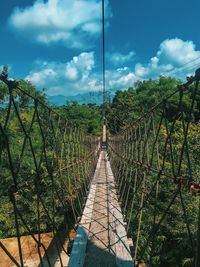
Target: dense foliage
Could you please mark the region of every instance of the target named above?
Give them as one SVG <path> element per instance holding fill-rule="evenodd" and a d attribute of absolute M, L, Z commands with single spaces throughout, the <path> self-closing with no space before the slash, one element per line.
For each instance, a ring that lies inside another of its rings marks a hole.
<path fill-rule="evenodd" d="M 117 91 L 115 95 L 111 104 L 107 108 L 107 117 L 109 128 L 111 133 L 115 133 L 126 126 L 126 125 L 131 124 L 137 119 L 146 113 L 148 113 L 152 108 L 160 103 L 162 99 L 173 94 L 181 83 L 181 81 L 173 78 L 161 77 L 157 80 L 140 81 L 136 83 L 134 88 L 130 88 L 124 91 Z M 173 116 L 178 111 L 179 95 L 175 93 L 167 102 L 166 110 L 167 118 L 170 120 Z M 197 100 L 194 115 L 197 121 L 200 117 L 200 97 L 198 92 Z M 190 102 L 190 95 L 185 95 L 183 103 L 183 110 L 188 110 Z M 163 106 L 161 104 L 160 109 L 162 110 Z"/>
<path fill-rule="evenodd" d="M 80 105 L 76 102 L 71 102 L 73 103 L 68 102 L 65 106 L 58 108 L 58 112 L 59 112 L 64 115 L 63 116 L 67 118 L 74 124 L 83 129 L 90 134 L 93 134 L 97 136 L 101 135 L 102 127 L 102 123 L 101 108 L 93 104 L 84 105 Z"/>

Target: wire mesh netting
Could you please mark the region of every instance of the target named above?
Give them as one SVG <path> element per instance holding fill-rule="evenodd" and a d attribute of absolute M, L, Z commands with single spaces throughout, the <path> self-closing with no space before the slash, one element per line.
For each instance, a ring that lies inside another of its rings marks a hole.
<path fill-rule="evenodd" d="M 68 255 L 66 241 L 68 244 L 70 231 L 76 227 L 82 213 L 89 189 L 91 179 L 95 170 L 100 145 L 98 138 L 87 134 L 78 128 L 69 121 L 44 104 L 42 100 L 31 95 L 20 88 L 17 82 L 8 79 L 6 71 L 1 74 L 1 86 L 5 92 L 2 100 L 1 98 L 0 115 L 0 155 L 1 179 L 0 196 L 1 200 L 0 211 L 0 238 L 1 236 L 0 246 L 3 252 L 10 261 L 11 266 L 25 266 L 28 259 L 27 253 L 24 248 L 23 244 L 25 236 L 29 236 L 35 249 L 40 266 L 53 266 L 49 243 L 53 244 L 55 257 L 59 262 L 60 266 L 64 266 L 63 260 L 60 255 L 61 251 Z M 17 243 L 15 255 L 3 239 L 10 238 L 16 237 Z M 43 240 L 44 233 L 51 233 L 51 237 L 48 244 Z"/>
<path fill-rule="evenodd" d="M 187 83 L 179 87 L 178 90 L 162 101 L 134 123 L 122 130 L 117 135 L 108 137 L 108 144 L 111 164 L 116 180 L 124 214 L 126 215 L 127 231 L 129 236 L 133 239 L 134 253 L 134 257 L 135 261 L 142 259 L 151 266 L 177 266 L 169 255 L 177 251 L 176 260 L 182 265 L 185 259 L 190 259 L 191 266 L 200 266 L 195 264 L 195 258 L 199 265 L 198 236 L 198 217 L 199 211 L 198 198 L 200 191 L 200 181 L 199 177 L 200 169 L 199 159 L 200 143 L 200 128 L 199 124 L 200 114 L 199 100 L 200 92 L 199 82 L 200 76 L 200 71 L 197 70 L 195 76 L 190 78 Z"/>

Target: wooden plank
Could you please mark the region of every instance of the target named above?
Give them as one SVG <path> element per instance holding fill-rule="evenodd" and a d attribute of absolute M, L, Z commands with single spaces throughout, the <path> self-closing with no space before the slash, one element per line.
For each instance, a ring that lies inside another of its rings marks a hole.
<path fill-rule="evenodd" d="M 112 214 L 113 218 L 113 223 L 112 223 L 114 231 L 112 231 L 112 235 L 114 238 L 114 244 L 116 256 L 116 266 L 132 267 L 134 266 L 129 246 L 126 230 L 124 226 L 124 222 L 122 213 L 121 208 L 117 199 L 117 193 L 115 187 L 114 177 L 111 168 L 110 163 L 107 159 L 107 168 L 106 166 L 108 178 L 110 190 L 110 194 L 109 209 Z"/>
<path fill-rule="evenodd" d="M 94 210 L 91 223 L 87 248 L 87 251 L 84 265 L 85 267 L 104 266 L 116 266 L 115 261 L 115 253 L 112 247 L 110 247 L 111 240 L 109 235 L 110 233 L 109 228 L 110 230 L 110 213 L 108 207 L 108 203 L 109 195 L 107 177 L 105 155 L 105 151 L 101 154 L 103 155 L 100 170 L 97 181 L 97 188 L 95 197 Z"/>
<path fill-rule="evenodd" d="M 94 176 L 91 185 L 89 193 L 83 213 L 82 217 L 77 230 L 77 234 L 72 248 L 72 253 L 71 253 L 69 262 L 68 267 L 70 267 L 83 266 L 85 258 L 86 246 L 87 246 L 89 230 L 92 217 L 94 202 L 96 190 L 96 179 L 98 175 L 101 164 L 102 154 L 102 152 L 101 152 L 98 160 Z"/>

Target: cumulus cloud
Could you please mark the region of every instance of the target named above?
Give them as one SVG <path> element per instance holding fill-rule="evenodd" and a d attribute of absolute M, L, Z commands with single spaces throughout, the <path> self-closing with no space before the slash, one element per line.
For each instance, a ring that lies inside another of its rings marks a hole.
<path fill-rule="evenodd" d="M 125 89 L 133 85 L 137 80 L 137 79 L 136 75 L 132 72 L 130 68 L 126 67 L 122 68 L 119 68 L 115 70 L 110 70 L 106 72 L 107 87 L 110 89 Z"/>
<path fill-rule="evenodd" d="M 180 78 L 184 78 L 191 73 L 194 73 L 195 69 L 200 66 L 200 51 L 196 50 L 195 44 L 191 41 L 184 41 L 178 38 L 171 39 L 166 39 L 161 43 L 157 52 L 147 63 L 143 63 L 137 62 L 132 68 L 128 67 L 118 69 L 116 75 L 116 70 L 114 76 L 111 71 L 108 80 L 108 84 L 111 88 L 117 86 L 122 88 L 126 87 L 133 86 L 134 82 L 138 80 L 142 80 L 152 78 L 158 78 L 160 75 L 169 76 Z"/>
<path fill-rule="evenodd" d="M 102 73 L 95 70 L 95 61 L 94 52 L 84 52 L 74 57 L 68 62 L 63 63 L 55 62 L 51 62 L 39 61 L 35 62 L 34 69 L 27 75 L 25 79 L 29 81 L 39 89 L 47 88 L 46 93 L 49 95 L 56 95 L 61 94 L 66 96 L 69 95 L 74 95 L 79 93 L 83 93 L 89 91 L 97 91 L 102 90 Z M 130 86 L 132 86 L 137 80 L 136 75 L 127 67 L 119 68 L 115 70 L 106 70 L 106 85 L 108 89 L 125 89 Z"/>
<path fill-rule="evenodd" d="M 106 57 L 108 57 L 106 58 L 116 66 L 120 66 L 124 64 L 125 63 L 129 62 L 133 60 L 135 56 L 135 52 L 134 51 L 130 51 L 128 54 L 118 53 L 120 52 L 112 53 L 107 53 Z"/>
<path fill-rule="evenodd" d="M 89 47 L 95 39 L 97 37 L 101 34 L 101 0 L 50 0 L 46 1 L 38 0 L 33 5 L 23 8 L 15 8 L 9 19 L 9 23 L 10 27 L 23 36 L 39 43 L 50 44 L 61 43 L 68 47 L 80 48 L 85 47 Z M 111 12 L 108 0 L 105 2 L 106 8 L 106 20 L 111 16 Z"/>
<path fill-rule="evenodd" d="M 190 61 L 195 59 L 200 56 L 200 51 L 196 51 L 195 48 L 196 50 L 195 44 L 191 41 L 184 41 L 180 39 L 176 38 L 174 39 L 168 39 L 161 43 L 159 51 L 157 53 L 157 57 L 159 61 L 160 64 L 168 62 L 174 66 L 178 67 Z"/>
<path fill-rule="evenodd" d="M 167 39 L 161 43 L 157 52 L 145 65 L 139 62 L 135 64 L 131 67 L 125 66 L 118 68 L 106 69 L 106 85 L 107 89 L 126 89 L 129 87 L 133 86 L 136 81 L 152 78 L 157 78 L 161 75 L 172 76 L 173 71 L 178 69 L 186 63 L 191 62 L 186 68 L 181 68 L 181 72 L 174 75 L 179 78 L 185 78 L 188 73 L 194 72 L 196 65 L 193 64 L 193 60 L 198 59 L 194 63 L 200 62 L 200 51 L 197 51 L 194 44 L 190 41 L 185 41 L 175 38 L 177 39 Z M 64 63 L 39 61 L 36 64 L 34 70 L 30 72 L 26 79 L 30 80 L 32 83 L 40 88 L 46 88 L 48 89 L 47 93 L 51 95 L 63 94 L 64 95 L 71 95 L 88 91 L 95 91 L 102 90 L 102 73 L 96 69 L 95 58 L 94 52 L 84 52 L 74 57 L 69 61 Z"/>
<path fill-rule="evenodd" d="M 34 68 L 25 79 L 30 81 L 33 84 L 39 88 L 47 88 L 47 93 L 51 95 L 60 94 L 68 95 L 89 90 L 92 88 L 90 84 L 91 80 L 89 76 L 93 70 L 95 62 L 94 61 L 94 52 L 84 52 L 74 57 L 70 61 L 63 63 L 58 62 L 54 62 L 36 61 Z"/>
<path fill-rule="evenodd" d="M 125 67 L 116 69 L 118 70 L 107 71 L 107 84 L 108 88 L 124 89 L 134 85 L 135 81 L 142 80 L 152 78 L 157 78 L 161 75 L 168 76 L 173 76 L 179 78 L 185 78 L 189 74 L 194 72 L 198 65 L 200 65 L 200 51 L 196 50 L 195 44 L 191 41 L 184 41 L 178 38 L 172 39 L 166 39 L 161 43 L 157 52 L 147 63 L 142 63 L 138 62 L 130 67 Z M 135 53 L 130 54 L 130 53 L 125 57 L 121 57 L 122 63 L 124 59 L 132 59 L 135 57 Z M 116 61 L 114 60 L 112 61 L 117 63 L 118 59 L 120 60 L 120 54 L 116 52 Z M 115 54 L 113 54 L 113 58 L 115 58 Z"/>
<path fill-rule="evenodd" d="M 78 80 L 82 78 L 87 78 L 89 74 L 93 68 L 95 63 L 94 60 L 94 52 L 90 52 L 90 53 L 85 52 L 83 53 L 82 53 L 78 56 L 73 57 L 73 59 L 69 62 L 68 62 L 66 66 L 66 70 L 65 75 L 67 79 L 74 81 Z"/>
<path fill-rule="evenodd" d="M 200 51 L 196 50 L 195 44 L 191 41 L 184 41 L 178 38 L 172 39 L 167 39 L 163 41 L 160 45 L 159 49 L 155 56 L 151 58 L 147 64 L 136 63 L 134 72 L 139 79 L 146 78 L 155 78 L 161 75 L 173 75 L 173 72 L 176 72 L 176 76 L 184 77 L 185 76 L 196 68 L 195 62 L 200 64 Z M 180 73 L 177 72 L 180 68 Z M 183 67 L 185 64 L 185 68 Z"/>
<path fill-rule="evenodd" d="M 35 65 L 37 69 L 36 71 L 31 71 L 31 73 L 24 79 L 28 80 L 36 86 L 42 87 L 46 87 L 47 84 L 56 82 L 59 77 L 59 71 L 55 66 L 56 64 L 52 62 L 52 63 L 43 62 L 37 61 L 35 64 Z"/>

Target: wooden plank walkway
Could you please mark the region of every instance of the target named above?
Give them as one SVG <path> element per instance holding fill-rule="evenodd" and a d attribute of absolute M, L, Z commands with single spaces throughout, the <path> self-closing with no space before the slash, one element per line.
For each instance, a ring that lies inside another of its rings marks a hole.
<path fill-rule="evenodd" d="M 87 201 L 81 221 L 78 228 L 76 239 L 75 239 L 68 267 L 84 266 L 85 267 L 114 267 L 121 266 L 134 267 L 130 251 L 122 214 L 118 201 L 115 186 L 113 174 L 105 151 L 101 151 Z"/>

